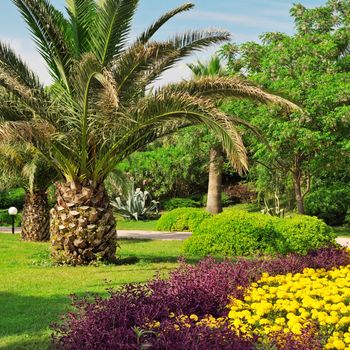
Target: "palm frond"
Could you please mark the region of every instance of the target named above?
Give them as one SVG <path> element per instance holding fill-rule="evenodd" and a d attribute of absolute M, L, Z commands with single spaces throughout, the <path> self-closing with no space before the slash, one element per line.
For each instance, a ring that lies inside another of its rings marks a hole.
<path fill-rule="evenodd" d="M 157 61 L 147 70 L 143 74 L 138 82 L 139 88 L 145 90 L 147 86 L 148 86 L 156 80 L 166 71 L 174 67 L 176 63 L 198 51 L 207 48 L 208 46 L 229 40 L 230 36 L 229 32 L 218 30 L 206 30 L 202 31 L 190 31 L 183 34 L 176 35 L 175 37 L 164 42 L 165 45 L 170 45 L 173 47 L 173 51 L 171 51 L 166 55 L 159 56 Z"/>
<path fill-rule="evenodd" d="M 90 45 L 92 36 L 93 34 L 91 30 L 94 26 L 96 19 L 96 2 L 93 0 L 66 0 L 66 8 L 69 15 L 72 31 L 72 35 L 74 42 L 73 46 L 77 56 L 80 57 L 84 53 L 89 52 L 91 49 Z"/>
<path fill-rule="evenodd" d="M 9 46 L 5 44 L 0 42 L 0 68 L 7 72 L 13 76 L 24 85 L 31 89 L 35 92 L 43 92 L 43 87 L 40 82 L 38 76 L 30 70 L 26 64 L 23 61 Z"/>
<path fill-rule="evenodd" d="M 232 119 L 221 112 L 213 105 L 208 101 L 190 95 L 186 93 L 170 93 L 165 90 L 160 90 L 154 95 L 142 99 L 134 107 L 130 109 L 129 113 L 134 116 L 136 123 L 128 126 L 128 132 L 119 136 L 119 140 L 108 150 L 102 158 L 100 164 L 101 170 L 108 167 L 107 163 L 111 158 L 116 157 L 115 161 L 119 161 L 146 144 L 153 141 L 157 138 L 163 136 L 163 132 L 158 132 L 163 125 L 172 122 L 185 123 L 189 125 L 202 124 L 206 125 L 211 129 L 221 142 L 236 169 L 241 172 L 247 169 L 247 163 L 246 152 L 241 138 Z"/>
<path fill-rule="evenodd" d="M 247 98 L 267 103 L 277 104 L 282 106 L 287 109 L 294 111 L 301 111 L 300 107 L 290 101 L 278 96 L 269 93 L 254 85 L 248 81 L 233 77 L 204 77 L 197 79 L 188 81 L 184 81 L 177 84 L 171 84 L 166 87 L 166 89 L 169 93 L 174 92 L 180 93 L 181 91 L 186 92 L 192 95 L 211 98 L 214 97 L 228 97 Z"/>
<path fill-rule="evenodd" d="M 184 12 L 191 10 L 195 5 L 192 3 L 186 3 L 166 13 L 162 16 L 156 21 L 146 30 L 139 36 L 136 42 L 139 43 L 143 44 L 147 43 L 162 26 L 171 19 L 178 14 Z"/>
<path fill-rule="evenodd" d="M 68 81 L 69 71 L 72 64 L 72 57 L 74 57 L 74 53 L 71 48 L 71 38 L 67 37 L 71 34 L 68 21 L 64 18 L 63 14 L 56 9 L 46 0 L 12 0 L 19 10 L 27 24 L 31 32 L 39 50 L 42 56 L 48 65 L 53 78 L 57 81 L 62 81 L 68 89 Z"/>
<path fill-rule="evenodd" d="M 92 38 L 92 45 L 95 55 L 103 66 L 107 65 L 115 56 L 121 52 L 125 45 L 130 31 L 131 22 L 138 4 L 138 0 L 104 0 L 99 3 L 97 10 L 97 17 L 96 28 L 94 28 L 95 32 Z"/>

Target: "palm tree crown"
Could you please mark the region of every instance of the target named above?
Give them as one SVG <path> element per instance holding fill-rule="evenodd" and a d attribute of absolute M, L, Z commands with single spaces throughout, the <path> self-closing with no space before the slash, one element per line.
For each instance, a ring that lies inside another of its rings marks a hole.
<path fill-rule="evenodd" d="M 158 79 L 160 75 L 184 57 L 208 46 L 229 39 L 229 33 L 220 30 L 190 31 L 160 43 L 152 39 L 157 30 L 176 14 L 190 10 L 194 4 L 187 4 L 167 13 L 155 22 L 132 43 L 128 45 L 131 23 L 138 4 L 136 0 L 66 0 L 67 17 L 53 7 L 48 0 L 12 0 L 18 8 L 28 25 L 41 54 L 46 61 L 53 79 L 53 85 L 48 89 L 43 87 L 36 76 L 8 46 L 0 44 L 1 115 L 6 119 L 1 128 L 3 136 L 18 135 L 31 140 L 67 181 L 83 182 L 86 178 L 100 184 L 116 163 L 141 147 L 164 135 L 171 133 L 182 127 L 203 122 L 216 133 L 237 167 L 242 170 L 247 167 L 244 147 L 235 126 L 235 120 L 218 111 L 208 98 L 214 95 L 226 95 L 255 98 L 287 105 L 287 101 L 264 92 L 248 83 L 237 79 L 210 77 L 169 85 L 147 94 L 145 89 Z"/>

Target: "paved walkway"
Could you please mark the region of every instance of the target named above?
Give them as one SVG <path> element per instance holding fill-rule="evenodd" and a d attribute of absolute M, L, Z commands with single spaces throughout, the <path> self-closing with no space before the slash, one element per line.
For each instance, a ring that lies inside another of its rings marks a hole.
<path fill-rule="evenodd" d="M 191 232 L 171 232 L 153 231 L 131 230 L 118 230 L 117 233 L 120 238 L 146 239 L 163 240 L 183 240 L 191 236 Z M 346 247 L 350 247 L 350 237 L 339 237 L 335 240 L 340 244 Z M 0 227 L 0 233 L 11 233 L 11 227 Z M 20 233 L 21 229 L 16 227 L 15 233 Z"/>

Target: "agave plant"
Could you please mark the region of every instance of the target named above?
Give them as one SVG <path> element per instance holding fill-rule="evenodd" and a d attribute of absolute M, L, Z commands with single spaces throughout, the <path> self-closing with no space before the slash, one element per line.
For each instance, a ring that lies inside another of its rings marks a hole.
<path fill-rule="evenodd" d="M 176 15 L 192 8 L 194 4 L 186 4 L 166 13 L 131 43 L 129 39 L 131 23 L 138 4 L 138 0 L 66 0 L 67 15 L 63 14 L 51 5 L 50 0 L 12 0 L 19 10 L 30 29 L 39 50 L 47 64 L 53 80 L 50 90 L 42 85 L 37 77 L 7 45 L 0 44 L 0 115 L 3 120 L 0 125 L 0 138 L 21 138 L 32 143 L 54 167 L 63 180 L 57 186 L 57 203 L 52 211 L 51 230 L 52 255 L 56 261 L 74 264 L 86 264 L 99 257 L 106 260 L 115 260 L 116 236 L 114 215 L 103 182 L 116 164 L 132 153 L 159 138 L 191 125 L 204 123 L 217 135 L 233 164 L 241 171 L 247 168 L 246 152 L 240 135 L 236 127 L 240 120 L 226 115 L 218 110 L 210 99 L 219 96 L 247 97 L 267 102 L 279 103 L 290 108 L 297 108 L 294 104 L 263 91 L 259 88 L 237 78 L 225 78 L 209 77 L 169 85 L 146 92 L 148 87 L 158 79 L 164 71 L 174 66 L 179 60 L 207 47 L 230 39 L 229 33 L 219 30 L 191 31 L 177 35 L 165 41 L 157 41 L 153 39 L 155 33 L 167 22 Z"/>
<path fill-rule="evenodd" d="M 127 195 L 126 202 L 123 202 L 120 196 L 116 197 L 115 201 L 111 201 L 111 204 L 116 208 L 116 212 L 123 216 L 125 218 L 131 220 L 144 220 L 148 218 L 152 215 L 158 215 L 158 208 L 159 202 L 152 199 L 151 194 L 147 191 L 143 191 L 139 188 L 134 189 L 134 184 L 132 184 L 129 191 Z"/>

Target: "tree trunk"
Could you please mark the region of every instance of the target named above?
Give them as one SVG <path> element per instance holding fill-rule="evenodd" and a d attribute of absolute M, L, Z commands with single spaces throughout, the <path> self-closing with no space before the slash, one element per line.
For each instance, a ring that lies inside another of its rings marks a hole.
<path fill-rule="evenodd" d="M 27 192 L 25 197 L 25 201 L 23 210 L 22 225 L 21 235 L 23 240 L 30 241 L 48 241 L 50 236 L 49 225 L 50 227 L 50 216 L 47 195 L 45 191 L 36 191 L 33 193 Z"/>
<path fill-rule="evenodd" d="M 207 199 L 207 203 L 206 210 L 212 214 L 216 214 L 222 212 L 222 201 L 221 197 L 222 187 L 222 176 L 223 160 L 222 151 L 221 147 L 216 147 L 210 150 L 209 178 Z"/>
<path fill-rule="evenodd" d="M 71 183 L 57 183 L 57 204 L 51 211 L 51 232 L 52 254 L 55 261 L 59 263 L 65 263 L 75 265 L 83 265 L 100 259 L 111 262 L 115 260 L 116 246 L 116 237 L 115 220 L 106 190 L 103 185 L 93 186 L 90 181 L 83 184 Z"/>
<path fill-rule="evenodd" d="M 301 183 L 301 175 L 299 171 L 296 171 L 294 174 L 294 189 L 297 208 L 299 214 L 305 214 L 304 203 L 304 199 L 302 194 Z"/>

